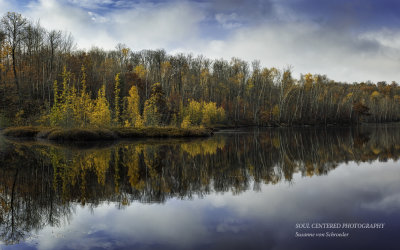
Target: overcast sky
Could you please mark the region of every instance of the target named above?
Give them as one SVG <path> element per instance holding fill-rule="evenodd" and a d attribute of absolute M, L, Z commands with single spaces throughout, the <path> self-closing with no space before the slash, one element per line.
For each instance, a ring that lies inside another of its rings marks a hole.
<path fill-rule="evenodd" d="M 394 0 L 221 0 L 172 1 L 166 0 L 151 1 L 107 0 L 0 0 L 0 12 L 16 11 L 33 20 L 40 19 L 41 25 L 47 28 L 71 32 L 79 49 L 90 49 L 93 45 L 111 50 L 120 42 L 135 50 L 164 48 L 170 54 L 183 52 L 195 55 L 202 54 L 210 58 L 223 58 L 228 60 L 234 56 L 248 61 L 259 60 L 262 66 L 283 68 L 291 66 L 296 78 L 302 73 L 311 73 L 326 74 L 329 78 L 340 81 L 400 81 L 400 1 Z"/>

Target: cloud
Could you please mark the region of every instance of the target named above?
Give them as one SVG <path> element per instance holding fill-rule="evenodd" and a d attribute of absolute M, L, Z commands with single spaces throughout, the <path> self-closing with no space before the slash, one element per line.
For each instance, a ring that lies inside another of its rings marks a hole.
<path fill-rule="evenodd" d="M 214 58 L 225 58 L 238 57 L 248 61 L 260 60 L 263 66 L 284 68 L 292 65 L 296 78 L 301 73 L 310 73 L 326 74 L 332 79 L 349 82 L 370 80 L 375 81 L 385 80 L 390 81 L 394 80 L 399 81 L 398 69 L 400 65 L 400 48 L 397 44 L 397 35 L 382 35 L 377 38 L 372 34 L 354 36 L 348 32 L 333 30 L 312 22 L 281 22 L 277 23 L 268 23 L 252 27 L 245 27 L 235 30 L 232 35 L 223 40 L 213 40 L 197 45 L 198 52 Z"/>
<path fill-rule="evenodd" d="M 400 23 L 400 16 L 397 14 L 400 7 L 400 2 L 396 0 L 382 0 L 378 1 L 372 0 L 367 0 L 359 1 L 355 0 L 351 1 L 345 0 L 328 1 L 312 0 L 298 0 L 296 1 L 283 1 L 279 4 L 285 9 L 296 12 L 298 17 L 302 20 L 314 21 L 328 26 L 345 29 L 361 30 L 366 29 L 375 29 L 385 27 L 398 27 Z"/>
<path fill-rule="evenodd" d="M 169 53 L 185 52 L 204 55 L 208 57 L 229 59 L 236 56 L 249 61 L 259 60 L 263 66 L 283 68 L 292 65 L 295 77 L 302 73 L 327 74 L 329 78 L 340 81 L 400 81 L 398 71 L 400 64 L 400 19 L 395 11 L 400 4 L 392 0 L 374 1 L 370 0 L 360 1 L 339 0 L 334 2 L 313 0 L 281 1 L 274 0 L 264 1 L 259 0 L 183 1 L 154 1 L 150 2 L 121 0 L 117 1 L 105 0 L 85 1 L 69 0 L 35 0 L 26 6 L 10 6 L 17 3 L 0 0 L 0 9 L 22 9 L 23 14 L 34 20 L 39 19 L 44 28 L 68 31 L 72 33 L 80 49 L 89 49 L 94 46 L 112 50 L 119 43 L 123 43 L 135 50 L 164 48 Z"/>
<path fill-rule="evenodd" d="M 114 3 L 113 2 L 112 0 L 68 0 L 69 3 L 80 6 L 81 7 L 91 9 L 96 9 L 107 6 Z"/>
<path fill-rule="evenodd" d="M 216 14 L 215 19 L 216 17 L 217 22 L 225 28 L 229 29 L 236 28 L 241 26 L 241 24 L 238 20 L 238 15 L 235 13 L 228 14 L 218 13 L 220 14 Z"/>
<path fill-rule="evenodd" d="M 108 47 L 115 46 L 115 40 L 110 36 L 106 30 L 102 29 L 100 24 L 93 20 L 93 16 L 86 11 L 75 6 L 71 6 L 62 2 L 51 0 L 39 0 L 41 1 L 31 3 L 23 12 L 24 16 L 28 16 L 33 20 L 40 20 L 40 22 L 47 30 L 59 30 L 71 32 L 73 35 L 80 48 L 89 48 L 93 45 Z"/>
<path fill-rule="evenodd" d="M 376 42 L 382 45 L 393 49 L 398 50 L 400 49 L 400 30 L 390 29 L 386 28 L 382 28 L 382 29 L 374 31 L 368 31 L 360 35 L 359 38 L 371 41 Z"/>
<path fill-rule="evenodd" d="M 32 2 L 24 12 L 25 15 L 35 20 L 40 19 L 41 24 L 48 29 L 66 30 L 71 32 L 76 40 L 79 48 L 84 48 L 88 49 L 92 46 L 96 46 L 108 49 L 113 49 L 117 43 L 124 43 L 134 49 L 153 49 L 162 48 L 169 49 L 173 46 L 177 46 L 182 43 L 190 41 L 192 37 L 196 37 L 197 28 L 196 24 L 203 19 L 202 14 L 195 10 L 193 6 L 183 2 L 171 3 L 138 3 L 127 9 L 111 8 L 107 12 L 97 11 L 95 6 L 100 7 L 110 1 L 99 1 L 93 2 L 87 1 L 76 4 L 74 1 L 66 2 L 51 0 L 41 0 L 37 2 Z M 85 10 L 82 6 L 94 8 L 89 11 Z"/>
<path fill-rule="evenodd" d="M 214 1 L 210 0 L 205 2 L 205 6 L 207 7 L 207 11 L 213 14 L 224 13 L 222 14 L 230 15 L 233 13 L 241 19 L 246 20 L 250 23 L 257 22 L 260 20 L 264 20 L 269 19 L 275 15 L 275 5 L 274 1 L 270 0 L 224 0 Z"/>
<path fill-rule="evenodd" d="M 9 2 L 5 0 L 0 0 L 0 14 L 3 15 L 8 11 L 6 10 L 10 10 L 11 9 L 10 2 Z M 5 10 L 7 11 L 4 11 Z"/>
<path fill-rule="evenodd" d="M 106 23 L 110 20 L 105 17 L 93 12 L 89 11 L 88 13 L 91 18 L 91 20 L 97 23 Z"/>
<path fill-rule="evenodd" d="M 112 25 L 119 28 L 115 30 L 115 36 L 121 39 L 135 49 L 149 49 L 162 48 L 169 49 L 180 46 L 183 44 L 190 43 L 198 36 L 198 23 L 204 18 L 201 12 L 197 11 L 192 5 L 185 3 L 167 3 L 163 4 L 159 4 L 139 5 L 132 9 L 124 11 L 118 11 L 109 16 L 114 20 Z"/>

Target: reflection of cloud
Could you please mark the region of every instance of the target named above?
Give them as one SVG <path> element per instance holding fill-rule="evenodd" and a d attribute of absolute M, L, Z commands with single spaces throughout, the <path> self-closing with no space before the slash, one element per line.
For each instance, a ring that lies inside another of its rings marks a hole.
<path fill-rule="evenodd" d="M 201 220 L 201 215 L 199 210 L 191 210 L 186 207 L 181 208 L 179 203 L 170 202 L 167 206 L 149 206 L 136 203 L 133 209 L 128 209 L 125 215 L 119 216 L 117 213 L 109 218 L 116 218 L 115 222 L 118 226 L 114 230 L 120 235 L 130 236 L 143 243 L 153 243 L 155 238 L 157 239 L 158 243 L 184 245 L 193 243 L 206 236 L 206 231 Z M 125 224 L 126 217 L 135 218 L 135 223 Z"/>
<path fill-rule="evenodd" d="M 223 219 L 216 227 L 216 232 L 221 233 L 231 232 L 234 233 L 239 233 L 242 231 L 248 231 L 249 229 L 249 225 L 244 224 L 240 221 L 236 219 L 232 218 L 226 218 L 228 219 Z"/>
<path fill-rule="evenodd" d="M 39 241 L 39 248 L 42 249 L 70 248 L 75 249 L 90 249 L 98 247 L 109 247 L 114 248 L 120 245 L 124 246 L 136 244 L 146 246 L 150 246 L 153 244 L 175 245 L 179 247 L 183 247 L 195 243 L 199 243 L 207 237 L 207 232 L 201 220 L 202 218 L 199 210 L 195 210 L 188 206 L 180 207 L 180 202 L 169 201 L 168 206 L 159 204 L 148 205 L 146 204 L 135 203 L 123 210 L 117 210 L 113 204 L 103 205 L 95 209 L 95 213 L 91 214 L 89 209 L 85 208 L 81 208 L 77 209 L 75 218 L 71 222 L 62 229 L 48 227 L 42 232 Z"/>
<path fill-rule="evenodd" d="M 400 207 L 400 194 L 391 194 L 391 195 L 384 197 L 380 197 L 383 199 L 379 199 L 366 204 L 363 204 L 363 207 L 371 210 L 380 211 L 390 212 L 397 211 Z"/>
<path fill-rule="evenodd" d="M 185 200 L 170 199 L 165 204 L 142 204 L 135 202 L 121 211 L 113 204 L 104 204 L 94 209 L 94 214 L 87 208 L 77 208 L 76 214 L 71 223 L 60 229 L 48 227 L 41 232 L 39 238 L 39 249 L 73 248 L 86 249 L 101 247 L 117 248 L 134 246 L 140 249 L 151 248 L 155 246 L 187 249 L 196 246 L 212 246 L 216 249 L 226 247 L 237 249 L 253 243 L 252 248 L 259 247 L 261 237 L 265 248 L 284 249 L 293 248 L 308 249 L 287 237 L 292 233 L 295 222 L 346 222 L 350 221 L 363 222 L 370 222 L 371 217 L 365 218 L 365 212 L 373 211 L 377 214 L 381 214 L 388 210 L 397 212 L 400 207 L 399 197 L 398 167 L 394 162 L 383 163 L 375 162 L 371 164 L 353 164 L 340 166 L 325 176 L 306 178 L 297 173 L 293 179 L 293 184 L 281 183 L 274 185 L 262 185 L 262 192 L 247 191 L 235 196 L 229 192 L 222 194 L 210 194 L 203 199 Z"/>
<path fill-rule="evenodd" d="M 293 184 L 285 183 L 279 183 L 275 185 L 263 185 L 261 193 L 247 191 L 238 196 L 228 193 L 211 195 L 206 198 L 213 206 L 220 209 L 225 208 L 231 208 L 239 218 L 243 218 L 250 217 L 265 221 L 276 220 L 298 220 L 312 218 L 354 218 L 357 214 L 359 206 L 370 209 L 373 208 L 377 212 L 385 212 L 387 208 L 392 210 L 400 208 L 399 195 L 400 184 L 398 182 L 398 167 L 393 163 L 383 163 L 375 162 L 372 164 L 363 164 L 359 166 L 353 164 L 340 166 L 327 175 L 309 178 L 305 178 L 298 174 L 293 175 Z"/>

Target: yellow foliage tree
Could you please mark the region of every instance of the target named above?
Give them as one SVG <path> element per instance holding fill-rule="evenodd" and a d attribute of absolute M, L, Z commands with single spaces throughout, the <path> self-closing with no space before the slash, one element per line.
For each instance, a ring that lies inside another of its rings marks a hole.
<path fill-rule="evenodd" d="M 191 99 L 186 109 L 185 116 L 189 118 L 190 124 L 197 126 L 198 126 L 201 124 L 203 116 L 202 105 L 201 103 Z"/>
<path fill-rule="evenodd" d="M 225 111 L 223 107 L 219 107 L 217 110 L 217 122 L 221 123 L 225 121 L 226 119 L 226 115 Z"/>
<path fill-rule="evenodd" d="M 114 118 L 114 122 L 115 124 L 119 124 L 120 116 L 120 76 L 119 72 L 115 77 L 115 88 L 114 92 L 115 96 L 115 100 L 114 106 L 115 104 L 114 111 L 115 113 Z"/>
<path fill-rule="evenodd" d="M 5 71 L 5 67 L 3 61 L 10 53 L 11 55 L 11 47 L 5 42 L 4 42 L 0 44 L 0 72 L 1 72 Z"/>
<path fill-rule="evenodd" d="M 132 86 L 130 90 L 129 91 L 129 95 L 126 99 L 127 103 L 125 111 L 126 115 L 126 120 L 125 124 L 129 126 L 142 127 L 143 125 L 143 120 L 140 114 L 139 106 L 140 102 L 140 99 L 137 88 L 136 86 Z"/>
<path fill-rule="evenodd" d="M 203 125 L 208 126 L 219 123 L 223 122 L 225 119 L 225 110 L 221 107 L 217 108 L 216 102 L 198 102 L 194 100 L 190 100 L 190 101 L 184 112 L 184 118 L 181 124 L 183 128 L 191 126 L 199 126 Z"/>
<path fill-rule="evenodd" d="M 371 99 L 376 99 L 380 97 L 380 93 L 378 91 L 374 91 L 371 95 Z"/>
<path fill-rule="evenodd" d="M 50 120 L 50 124 L 53 126 L 57 126 L 70 127 L 74 125 L 74 111 L 75 111 L 74 107 L 75 103 L 74 102 L 76 98 L 76 92 L 75 88 L 71 88 L 69 85 L 70 77 L 71 75 L 69 71 L 68 73 L 65 66 L 62 74 L 63 80 L 62 85 L 63 87 L 61 95 L 58 94 L 58 90 L 57 81 L 55 81 L 53 86 L 54 98 L 54 103 L 52 108 L 51 108 L 49 116 Z"/>
<path fill-rule="evenodd" d="M 279 117 L 280 112 L 279 107 L 280 106 L 276 105 L 273 107 L 272 114 L 275 120 L 277 120 Z"/>
<path fill-rule="evenodd" d="M 62 114 L 60 100 L 59 100 L 60 98 L 58 94 L 58 87 L 57 82 L 55 79 L 53 86 L 54 98 L 54 102 L 52 107 L 50 111 L 49 117 L 50 123 L 51 126 L 55 126 L 59 125 L 59 121 L 62 119 Z"/>
<path fill-rule="evenodd" d="M 187 116 L 185 116 L 181 124 L 181 128 L 189 128 L 191 125 L 190 118 L 188 114 Z"/>
<path fill-rule="evenodd" d="M 152 85 L 151 95 L 149 99 L 145 102 L 143 114 L 145 125 L 150 126 L 158 126 L 166 123 L 168 112 L 168 107 L 166 102 L 165 95 L 164 91 L 163 91 L 160 83 L 156 83 Z"/>
<path fill-rule="evenodd" d="M 97 98 L 95 101 L 95 105 L 90 115 L 90 122 L 92 125 L 99 126 L 109 126 L 111 121 L 111 113 L 109 108 L 109 104 L 106 98 L 105 93 L 105 85 L 103 85 L 101 89 L 99 89 Z"/>
<path fill-rule="evenodd" d="M 314 81 L 313 79 L 313 75 L 310 73 L 308 73 L 304 76 L 305 80 L 305 84 L 304 82 L 306 90 L 310 90 L 312 86 Z"/>
<path fill-rule="evenodd" d="M 162 62 L 161 65 L 161 75 L 164 79 L 165 78 L 167 74 L 168 74 L 171 69 L 171 63 L 168 61 L 164 61 L 166 62 Z"/>
<path fill-rule="evenodd" d="M 155 100 L 151 98 L 147 100 L 146 100 L 143 113 L 144 121 L 145 125 L 148 126 L 157 126 L 159 125 L 161 120 L 161 116 L 159 112 L 158 111 L 156 104 L 154 101 Z"/>
<path fill-rule="evenodd" d="M 63 80 L 62 84 L 63 88 L 61 98 L 62 101 L 61 104 L 62 117 L 60 125 L 66 127 L 70 127 L 73 125 L 74 115 L 74 111 L 73 104 L 72 102 L 75 96 L 76 92 L 74 89 L 70 88 L 70 82 L 71 74 L 70 72 L 66 70 L 66 66 L 64 66 L 64 69 L 62 74 Z"/>
<path fill-rule="evenodd" d="M 139 78 L 144 79 L 146 77 L 147 71 L 145 67 L 143 67 L 145 66 L 141 64 L 139 65 L 134 68 L 134 72 L 138 75 Z"/>
<path fill-rule="evenodd" d="M 85 127 L 88 123 L 90 114 L 92 110 L 92 101 L 89 95 L 86 90 L 86 75 L 84 66 L 82 66 L 81 71 L 82 71 L 81 82 L 81 90 L 79 95 L 76 88 L 73 85 L 71 88 L 70 83 L 71 73 L 67 71 L 65 66 L 62 76 L 63 78 L 62 87 L 62 91 L 60 95 L 59 92 L 57 81 L 55 81 L 53 86 L 54 98 L 54 102 L 52 107 L 48 116 L 42 118 L 43 121 L 49 118 L 50 125 L 55 126 L 59 126 L 70 127 L 74 126 L 81 127 Z"/>
<path fill-rule="evenodd" d="M 208 102 L 210 103 L 203 102 L 203 111 L 202 124 L 208 126 L 215 123 L 217 119 L 217 114 L 218 110 L 215 102 Z"/>
<path fill-rule="evenodd" d="M 86 80 L 86 71 L 84 65 L 82 65 L 81 70 L 82 75 L 81 78 L 81 82 L 80 80 L 81 86 L 80 95 L 76 95 L 74 103 L 74 114 L 76 126 L 84 127 L 88 126 L 90 113 L 92 112 L 93 104 L 91 99 L 87 91 Z"/>

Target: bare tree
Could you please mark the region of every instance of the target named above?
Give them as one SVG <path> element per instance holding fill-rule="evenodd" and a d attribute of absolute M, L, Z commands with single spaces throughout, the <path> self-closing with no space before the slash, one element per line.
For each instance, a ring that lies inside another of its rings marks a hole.
<path fill-rule="evenodd" d="M 16 67 L 16 51 L 20 45 L 23 39 L 24 35 L 24 30 L 28 22 L 26 18 L 22 17 L 22 15 L 14 12 L 9 12 L 1 19 L 1 25 L 5 33 L 7 39 L 11 47 L 12 63 L 13 70 L 15 82 L 17 88 L 18 94 L 20 89 L 19 85 Z"/>

